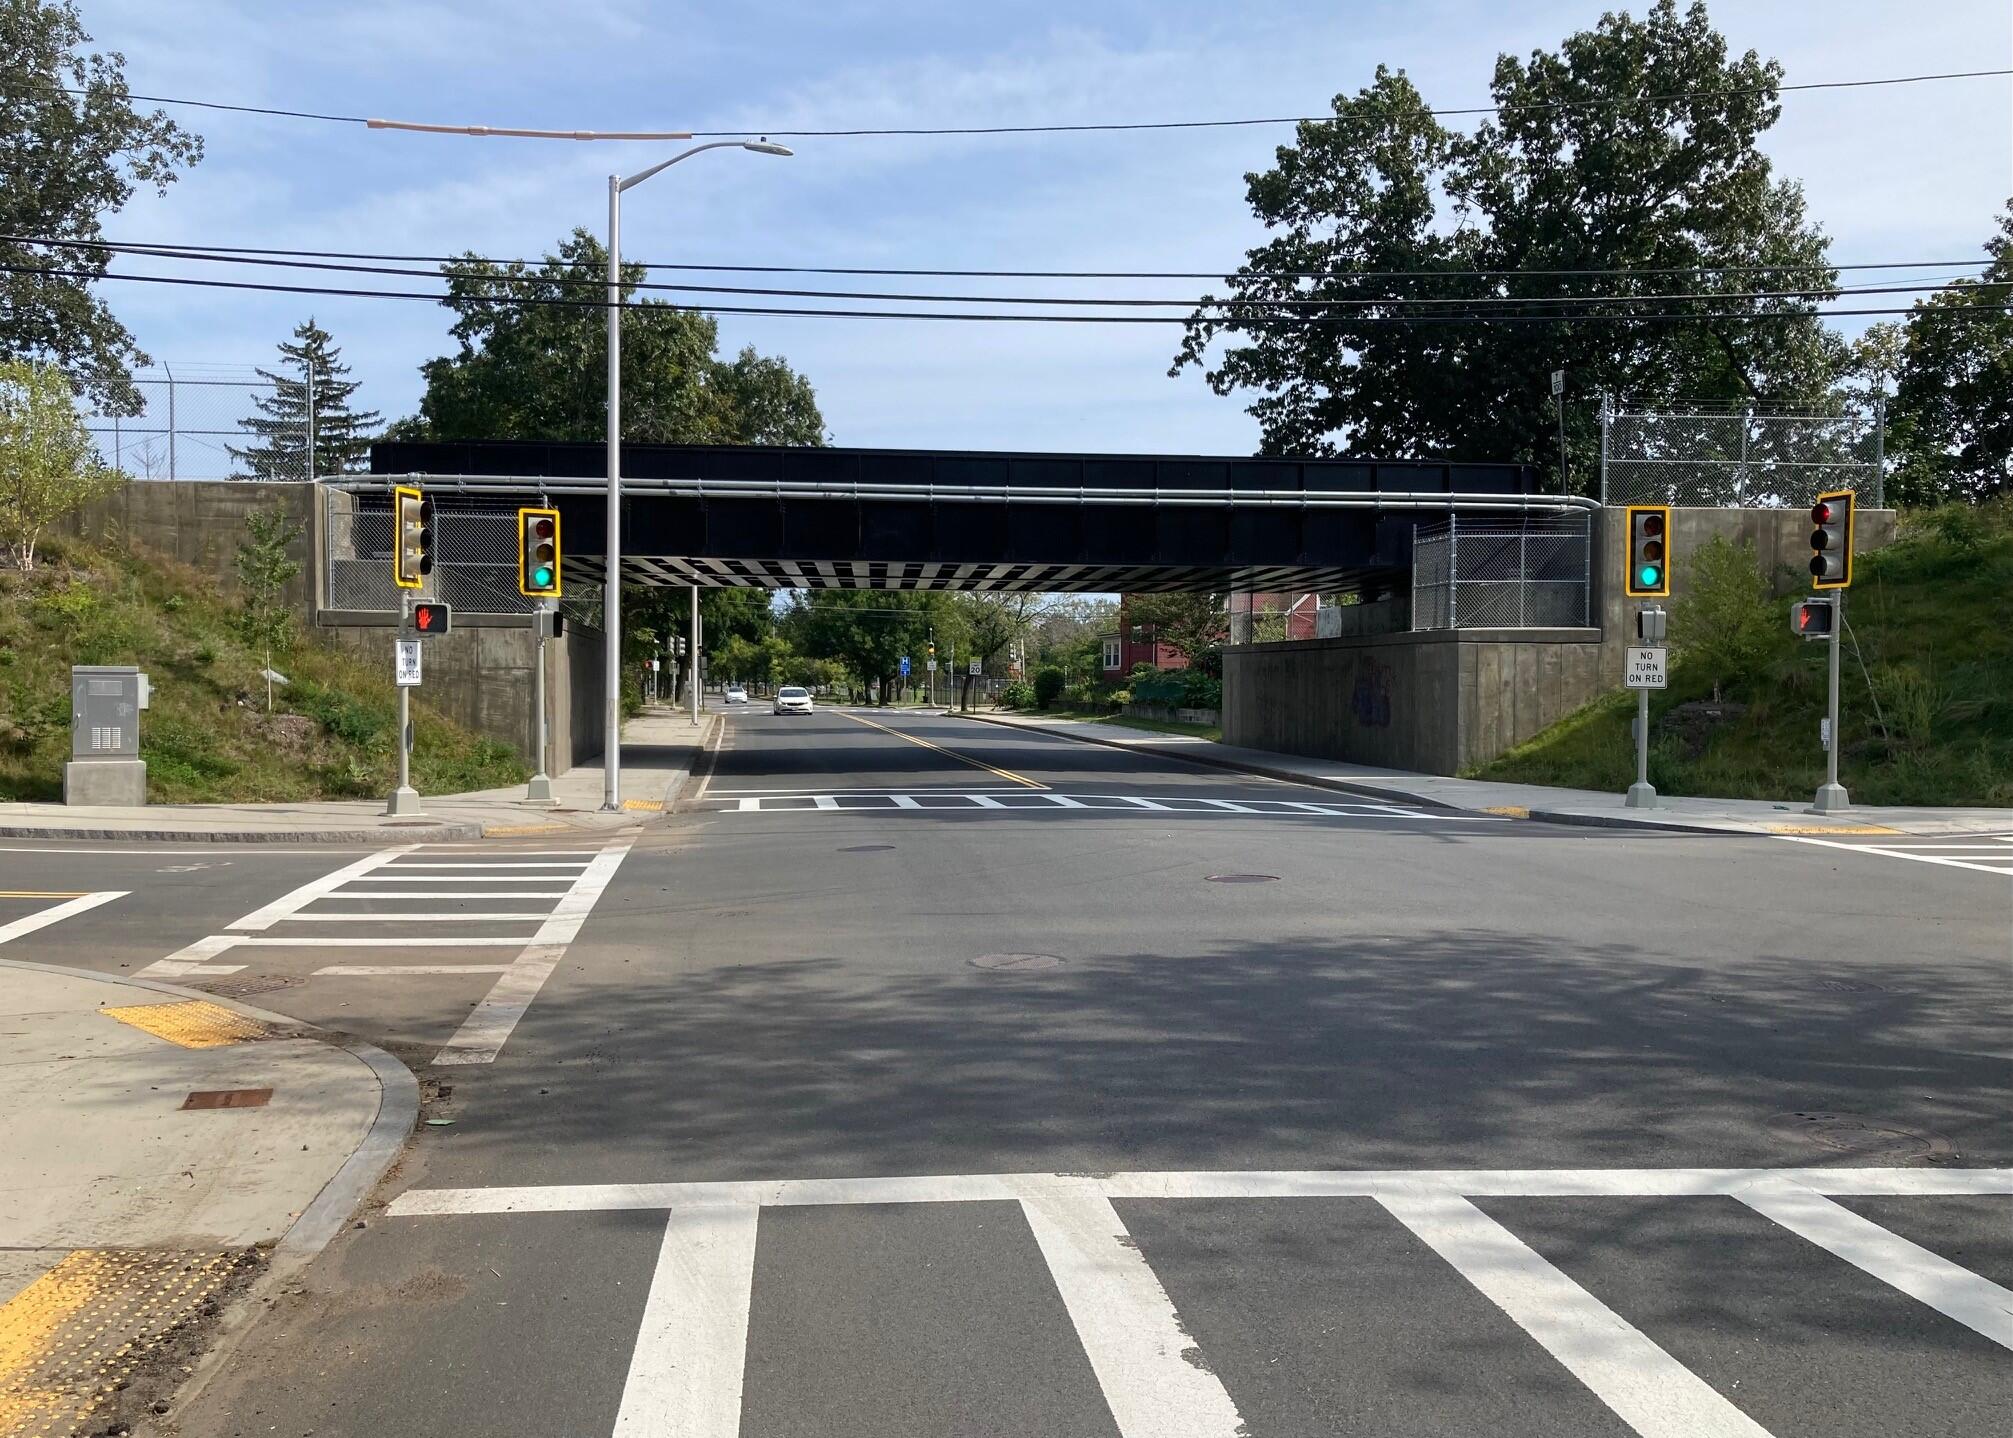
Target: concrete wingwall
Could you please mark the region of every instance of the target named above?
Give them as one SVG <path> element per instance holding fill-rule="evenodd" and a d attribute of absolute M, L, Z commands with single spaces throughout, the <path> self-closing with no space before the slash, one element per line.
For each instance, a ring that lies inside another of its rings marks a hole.
<path fill-rule="evenodd" d="M 289 549 L 290 556 L 301 565 L 301 572 L 283 591 L 286 600 L 306 614 L 312 598 L 320 517 L 319 492 L 314 485 L 242 481 L 172 482 L 130 480 L 54 525 L 54 531 L 97 543 L 138 544 L 190 565 L 219 581 L 226 590 L 236 588 L 236 552 L 247 535 L 246 518 L 253 510 L 278 508 L 302 530 Z"/>
<path fill-rule="evenodd" d="M 1612 508 L 1595 516 L 1593 627 L 1562 630 L 1521 629 L 1420 631 L 1225 647 L 1223 729 L 1227 744 L 1430 773 L 1455 774 L 1474 768 L 1534 736 L 1622 681 L 1626 649 L 1635 643 L 1635 611 L 1649 601 L 1631 600 L 1622 591 L 1627 541 L 1624 511 Z M 1715 538 L 1753 545 L 1758 569 L 1785 598 L 1807 592 L 1809 517 L 1804 511 L 1680 508 L 1673 511 L 1670 550 L 1671 605 L 1684 599 L 1691 555 Z M 1855 550 L 1867 552 L 1891 542 L 1897 529 L 1893 511 L 1860 511 Z"/>

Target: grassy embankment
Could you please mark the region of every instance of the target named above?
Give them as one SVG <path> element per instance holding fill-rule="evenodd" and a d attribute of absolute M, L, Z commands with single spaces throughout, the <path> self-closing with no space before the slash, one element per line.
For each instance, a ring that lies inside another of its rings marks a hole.
<path fill-rule="evenodd" d="M 274 665 L 292 681 L 275 693 L 274 713 L 265 713 L 264 654 L 247 648 L 237 635 L 236 612 L 207 575 L 161 557 L 58 540 L 45 543 L 35 572 L 0 570 L 0 800 L 59 801 L 70 740 L 70 664 L 137 664 L 152 679 L 151 707 L 142 717 L 142 750 L 151 802 L 293 801 L 381 796 L 389 791 L 395 771 L 395 695 L 386 664 L 368 664 L 306 633 Z M 442 794 L 506 785 L 529 773 L 513 749 L 470 732 L 415 701 L 414 784 L 424 793 Z"/>
<path fill-rule="evenodd" d="M 2007 623 L 2007 597 L 2013 594 L 2013 504 L 2004 501 L 1905 516 L 1902 538 L 1888 548 L 1859 556 L 1847 608 L 1848 632 L 1842 652 L 1840 776 L 1856 803 L 1883 805 L 2013 805 L 2013 627 Z M 1825 770 L 1818 732 L 1826 701 L 1826 645 L 1798 640 L 1788 632 L 1787 599 L 1756 597 L 1763 638 L 1737 667 L 1714 673 L 1685 650 L 1674 650 L 1670 688 L 1652 697 L 1651 781 L 1667 794 L 1807 801 Z M 1477 777 L 1619 792 L 1633 779 L 1633 695 L 1619 691 L 1599 699 L 1477 771 Z M 1698 711 L 1712 699 L 1715 676 L 1729 705 L 1740 707 L 1718 722 Z"/>

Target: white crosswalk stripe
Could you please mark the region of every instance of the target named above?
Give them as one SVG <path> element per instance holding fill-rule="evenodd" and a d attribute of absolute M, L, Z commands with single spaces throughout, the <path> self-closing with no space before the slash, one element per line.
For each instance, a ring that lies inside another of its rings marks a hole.
<path fill-rule="evenodd" d="M 484 852 L 448 845 L 405 845 L 378 851 L 284 894 L 227 926 L 227 933 L 209 935 L 138 971 L 142 976 L 164 978 L 237 974 L 244 965 L 212 961 L 236 948 L 321 949 L 517 948 L 517 957 L 506 964 L 403 963 L 323 965 L 314 974 L 355 979 L 495 974 L 494 983 L 433 1060 L 436 1066 L 492 1062 L 574 938 L 635 840 L 628 834 L 592 850 L 534 851 L 501 849 Z M 480 901 L 451 908 L 328 908 L 358 902 L 437 905 L 446 900 Z M 520 931 L 506 936 L 493 932 L 500 924 Z M 565 858 L 527 858 L 562 851 Z M 398 884 L 424 885 L 413 889 L 382 888 Z"/>
<path fill-rule="evenodd" d="M 1003 789 L 987 791 L 845 792 L 756 794 L 702 800 L 705 810 L 716 813 L 857 813 L 894 814 L 987 811 L 1051 812 L 1055 810 L 1158 815 L 1365 818 L 1492 824 L 1511 822 L 1505 817 L 1454 810 L 1420 809 L 1368 799 L 1314 801 L 1255 798 L 1230 799 L 1182 795 L 1072 794 Z"/>
<path fill-rule="evenodd" d="M 1778 835 L 1787 841 L 1861 853 L 1877 857 L 1949 867 L 2002 876 L 2013 876 L 2013 833 L 1991 833 L 1979 835 L 1913 839 L 1904 838 L 1869 840 L 1818 837 L 1807 835 Z"/>
<path fill-rule="evenodd" d="M 1224 1377 L 1198 1344 L 1114 1203 L 1132 1200 L 1371 1198 L 1631 1429 L 1645 1438 L 1769 1438 L 1769 1430 L 1732 1395 L 1709 1383 L 1475 1202 L 1503 1198 L 1653 1198 L 1741 1202 L 1795 1240 L 1807 1241 L 2002 1348 L 2013 1349 L 2013 1292 L 1842 1207 L 1832 1199 L 2013 1196 L 2013 1169 L 1787 1169 L 1050 1173 L 411 1190 L 393 1201 L 387 1215 L 399 1220 L 480 1214 L 666 1211 L 665 1229 L 614 1431 L 623 1438 L 738 1435 L 761 1210 L 805 1207 L 1017 1203 L 1119 1432 L 1127 1438 L 1231 1438 L 1248 1430 Z"/>

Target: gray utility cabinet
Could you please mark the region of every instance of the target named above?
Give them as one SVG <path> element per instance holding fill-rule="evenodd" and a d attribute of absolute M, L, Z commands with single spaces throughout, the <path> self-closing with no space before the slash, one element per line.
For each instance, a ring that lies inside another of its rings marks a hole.
<path fill-rule="evenodd" d="M 80 666 L 72 666 L 72 758 L 65 767 L 64 796 L 66 805 L 137 806 L 145 804 L 145 764 L 140 758 L 140 714 L 148 702 L 148 678 L 134 666 Z"/>

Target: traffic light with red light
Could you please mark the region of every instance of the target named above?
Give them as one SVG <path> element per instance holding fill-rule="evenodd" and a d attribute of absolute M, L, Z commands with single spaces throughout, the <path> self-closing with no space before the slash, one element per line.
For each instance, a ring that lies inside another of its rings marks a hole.
<path fill-rule="evenodd" d="M 1670 594 L 1668 555 L 1670 506 L 1629 506 L 1626 512 L 1628 528 L 1627 570 L 1625 576 L 1625 595 L 1631 598 L 1664 597 Z"/>
<path fill-rule="evenodd" d="M 526 507 L 518 511 L 520 539 L 520 592 L 528 597 L 557 598 L 561 596 L 561 575 L 559 513 L 556 509 Z"/>
<path fill-rule="evenodd" d="M 1805 639 L 1829 638 L 1833 630 L 1835 611 L 1833 603 L 1828 599 L 1793 600 L 1790 610 L 1790 624 L 1793 633 Z"/>
<path fill-rule="evenodd" d="M 419 589 L 434 567 L 435 503 L 416 488 L 400 486 L 394 489 L 395 544 L 393 554 L 395 584 L 403 589 Z"/>
<path fill-rule="evenodd" d="M 1850 490 L 1821 494 L 1811 509 L 1812 526 L 1810 571 L 1814 589 L 1824 590 L 1849 588 L 1851 582 L 1856 494 Z"/>
<path fill-rule="evenodd" d="M 412 627 L 418 637 L 425 638 L 447 633 L 451 628 L 451 607 L 443 602 L 416 602 L 412 607 Z"/>

